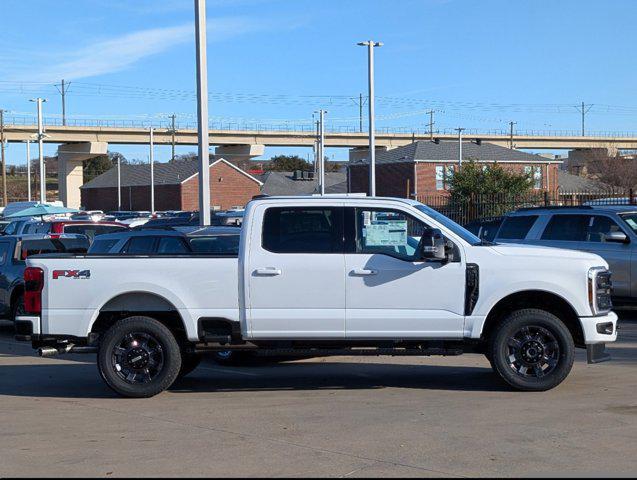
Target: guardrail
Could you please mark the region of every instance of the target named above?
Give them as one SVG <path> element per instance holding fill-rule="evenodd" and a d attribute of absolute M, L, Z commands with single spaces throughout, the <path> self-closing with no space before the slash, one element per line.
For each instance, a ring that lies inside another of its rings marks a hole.
<path fill-rule="evenodd" d="M 210 130 L 226 131 L 274 132 L 291 133 L 316 133 L 316 126 L 310 123 L 283 123 L 279 124 L 273 123 L 222 121 L 211 121 L 209 125 Z M 145 129 L 153 128 L 170 130 L 173 124 L 167 119 L 150 119 L 146 120 L 69 118 L 66 122 L 66 127 L 91 127 Z M 581 132 L 573 130 L 534 130 L 519 130 L 514 133 L 514 137 L 526 136 L 533 137 L 582 137 Z M 394 127 L 377 127 L 376 134 L 392 134 L 426 136 L 431 135 L 427 128 Z M 6 127 L 15 126 L 37 126 L 37 117 L 5 114 L 5 123 Z M 625 131 L 591 131 L 586 133 L 585 137 L 610 138 L 632 138 L 637 137 L 637 132 Z M 462 133 L 466 137 L 493 136 L 510 137 L 510 131 L 496 129 L 467 129 Z M 333 125 L 326 125 L 326 133 L 331 134 L 353 134 L 358 133 L 366 135 L 368 131 L 361 132 L 358 125 Z M 45 117 L 43 121 L 45 126 L 62 127 L 63 123 L 61 117 Z M 194 122 L 182 122 L 175 123 L 175 130 L 196 130 L 198 125 Z M 453 129 L 441 129 L 433 132 L 434 136 L 439 135 L 458 135 Z"/>

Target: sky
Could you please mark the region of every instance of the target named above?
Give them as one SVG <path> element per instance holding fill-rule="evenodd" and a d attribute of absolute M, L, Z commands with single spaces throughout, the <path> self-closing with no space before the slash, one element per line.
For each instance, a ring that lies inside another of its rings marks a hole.
<path fill-rule="evenodd" d="M 385 43 L 376 53 L 377 128 L 426 129 L 429 109 L 435 110 L 435 129 L 508 130 L 510 121 L 516 121 L 515 130 L 580 130 L 581 117 L 576 105 L 586 102 L 586 131 L 636 131 L 637 93 L 634 32 L 637 4 L 634 0 L 392 0 L 207 0 L 210 111 L 211 121 L 229 124 L 311 125 L 314 111 L 327 109 L 327 126 L 358 128 L 358 95 L 367 93 L 367 53 L 355 43 L 369 39 Z M 70 83 L 67 99 L 67 116 L 72 119 L 111 119 L 135 121 L 161 121 L 174 112 L 182 125 L 196 121 L 194 15 L 193 0 L 1 0 L 0 59 L 0 108 L 10 111 L 7 116 L 34 115 L 34 104 L 28 100 L 38 95 L 47 98 L 45 117 L 60 118 L 61 100 L 55 85 L 63 79 Z M 7 151 L 8 164 L 24 164 L 24 144 L 9 144 Z M 113 146 L 130 158 L 145 160 L 149 154 L 144 146 Z M 265 157 L 280 153 L 297 153 L 306 158 L 310 150 L 267 148 Z M 336 160 L 347 160 L 347 150 L 328 148 L 327 155 Z M 160 162 L 170 157 L 170 147 L 159 146 L 155 155 Z M 55 146 L 47 146 L 46 154 L 55 154 Z M 194 147 L 183 147 L 178 153 L 193 151 Z"/>

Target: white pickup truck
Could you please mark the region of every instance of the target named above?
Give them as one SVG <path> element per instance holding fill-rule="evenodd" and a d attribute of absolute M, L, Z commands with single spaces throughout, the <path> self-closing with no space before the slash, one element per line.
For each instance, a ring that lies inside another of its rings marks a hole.
<path fill-rule="evenodd" d="M 195 368 L 201 355 L 207 352 L 246 352 L 266 356 L 388 355 L 456 355 L 464 352 L 485 354 L 498 376 L 519 390 L 547 390 L 561 383 L 571 370 L 575 347 L 587 348 L 589 363 L 606 360 L 605 343 L 617 340 L 617 317 L 610 307 L 611 284 L 606 262 L 597 255 L 559 249 L 486 243 L 427 206 L 407 199 L 328 196 L 256 198 L 247 206 L 238 257 L 194 255 L 54 255 L 29 258 L 25 276 L 25 315 L 17 318 L 18 338 L 32 343 L 42 356 L 72 352 L 97 352 L 99 374 L 110 387 L 123 396 L 144 397 L 155 395 Z"/>

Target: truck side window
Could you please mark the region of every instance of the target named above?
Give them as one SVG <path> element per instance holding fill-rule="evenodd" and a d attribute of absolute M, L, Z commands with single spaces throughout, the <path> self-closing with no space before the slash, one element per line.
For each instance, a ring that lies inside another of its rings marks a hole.
<path fill-rule="evenodd" d="M 430 227 L 419 220 L 399 211 L 389 210 L 357 208 L 355 217 L 356 237 L 356 253 L 367 254 L 384 254 L 408 261 L 418 261 L 418 246 L 423 232 Z"/>
<path fill-rule="evenodd" d="M 514 216 L 505 218 L 497 234 L 497 239 L 520 240 L 525 239 L 528 233 L 534 224 L 538 217 L 537 215 L 529 215 L 527 216 Z"/>
<path fill-rule="evenodd" d="M 343 208 L 311 207 L 278 207 L 266 209 L 263 222 L 262 245 L 264 249 L 274 253 L 343 253 L 344 246 L 343 237 Z"/>
<path fill-rule="evenodd" d="M 541 240 L 548 240 L 573 241 L 585 241 L 587 236 L 588 229 L 591 219 L 590 215 L 575 215 L 559 214 L 552 216 L 542 235 Z"/>

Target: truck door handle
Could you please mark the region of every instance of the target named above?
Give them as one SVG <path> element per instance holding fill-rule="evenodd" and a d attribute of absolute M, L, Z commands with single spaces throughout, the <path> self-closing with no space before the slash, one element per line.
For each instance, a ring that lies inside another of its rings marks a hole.
<path fill-rule="evenodd" d="M 282 274 L 282 273 L 281 269 L 276 268 L 272 267 L 268 267 L 266 268 L 259 268 L 254 271 L 255 274 L 261 276 L 278 276 Z"/>
<path fill-rule="evenodd" d="M 368 276 L 377 275 L 378 271 L 377 270 L 363 269 L 355 269 L 350 272 L 350 273 L 355 276 Z"/>

